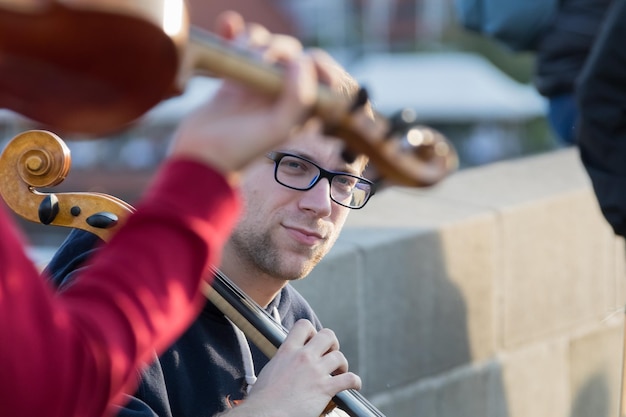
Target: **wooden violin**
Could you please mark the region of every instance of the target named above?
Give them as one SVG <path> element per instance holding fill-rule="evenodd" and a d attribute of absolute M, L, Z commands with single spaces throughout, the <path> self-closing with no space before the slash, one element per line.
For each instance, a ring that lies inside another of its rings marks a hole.
<path fill-rule="evenodd" d="M 37 191 L 37 187 L 48 187 L 60 184 L 68 174 L 71 163 L 70 152 L 60 137 L 47 131 L 33 130 L 18 135 L 10 142 L 0 156 L 0 194 L 10 208 L 24 219 L 39 223 L 81 229 L 95 234 L 107 242 L 134 210 L 132 206 L 120 199 L 101 193 L 46 193 Z M 250 338 L 268 358 L 273 357 L 287 335 L 287 331 L 222 273 L 215 268 L 213 284 L 205 283 L 203 295 Z M 357 390 L 346 390 L 337 394 L 327 410 L 338 406 L 351 417 L 385 417 L 382 413 L 366 400 Z"/>
<path fill-rule="evenodd" d="M 281 91 L 283 76 L 279 67 L 260 62 L 245 51 L 238 50 L 210 33 L 189 25 L 184 0 L 1 0 L 0 8 L 0 107 L 9 108 L 56 131 L 97 135 L 121 129 L 137 119 L 161 101 L 181 93 L 188 79 L 195 74 L 207 74 L 214 77 L 233 79 L 273 96 Z M 319 85 L 315 113 L 323 120 L 333 134 L 343 139 L 350 153 L 368 155 L 378 174 L 391 184 L 422 187 L 434 184 L 457 168 L 457 156 L 455 150 L 442 134 L 425 127 L 415 127 L 409 132 L 403 131 L 378 113 L 368 126 L 356 125 L 351 113 L 358 99 L 345 97 Z"/>

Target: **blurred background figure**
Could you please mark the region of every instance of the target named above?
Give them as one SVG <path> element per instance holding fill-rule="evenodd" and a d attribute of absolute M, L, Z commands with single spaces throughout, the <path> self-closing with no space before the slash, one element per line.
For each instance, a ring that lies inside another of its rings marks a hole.
<path fill-rule="evenodd" d="M 581 110 L 580 126 L 578 137 L 581 159 L 590 178 L 603 215 L 617 235 L 626 237 L 626 123 L 623 113 L 626 102 L 626 52 L 622 46 L 626 35 L 626 0 L 614 0 L 601 31 L 581 75 L 577 93 L 578 103 Z"/>
<path fill-rule="evenodd" d="M 576 82 L 588 56 L 611 0 L 480 0 L 455 0 L 457 16 L 461 25 L 468 30 L 475 31 L 495 40 L 514 52 L 531 52 L 535 54 L 535 67 L 533 81 L 539 93 L 548 99 L 549 104 L 548 117 L 550 124 L 561 144 L 566 146 L 575 144 L 578 112 L 575 97 Z"/>

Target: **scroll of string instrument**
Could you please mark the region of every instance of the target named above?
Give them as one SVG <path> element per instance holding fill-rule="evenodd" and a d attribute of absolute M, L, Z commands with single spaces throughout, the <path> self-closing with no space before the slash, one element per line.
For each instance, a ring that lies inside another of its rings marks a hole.
<path fill-rule="evenodd" d="M 238 81 L 269 95 L 279 94 L 282 84 L 281 68 L 258 62 L 245 51 L 237 50 L 209 33 L 188 25 L 187 11 L 182 0 L 155 0 L 148 2 L 89 0 L 58 1 L 2 0 L 0 7 L 0 106 L 17 112 L 55 131 L 98 136 L 125 128 L 161 101 L 184 91 L 186 80 L 195 73 Z M 87 230 L 107 241 L 134 209 L 128 204 L 112 196 L 95 193 L 57 193 L 39 191 L 59 184 L 68 175 L 70 164 L 69 150 L 59 137 L 47 130 L 33 130 L 17 135 L 7 146 L 0 157 L 0 193 L 11 209 L 27 220 L 39 223 Z M 457 168 L 456 151 L 443 135 L 427 127 L 413 127 L 407 131 L 378 114 L 366 124 L 356 122 L 354 116 L 368 101 L 365 91 L 350 99 L 319 86 L 314 113 L 323 120 L 329 133 L 344 140 L 347 155 L 367 154 L 378 178 L 388 184 L 423 188 L 437 183 Z M 271 357 L 284 334 L 280 331 L 274 340 L 265 333 L 269 328 L 261 322 L 251 322 L 250 317 L 262 318 L 262 314 L 248 307 L 248 303 L 235 292 L 230 301 L 224 301 L 229 290 L 219 292 L 207 287 L 205 294 L 236 324 Z M 383 415 L 357 393 L 343 392 L 333 400 L 348 414 L 355 417 Z M 227 282 L 227 278 L 217 276 L 216 282 Z"/>

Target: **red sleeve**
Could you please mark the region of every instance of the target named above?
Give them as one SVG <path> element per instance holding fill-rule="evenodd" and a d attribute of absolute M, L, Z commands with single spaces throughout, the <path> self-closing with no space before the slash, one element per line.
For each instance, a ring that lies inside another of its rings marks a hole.
<path fill-rule="evenodd" d="M 0 408 L 6 416 L 100 416 L 126 392 L 132 392 L 137 377 L 136 368 L 149 359 L 154 347 L 161 351 L 181 334 L 200 310 L 204 299 L 198 291 L 208 265 L 219 261 L 222 246 L 230 232 L 240 210 L 240 202 L 223 177 L 205 166 L 189 160 L 178 160 L 167 163 L 134 214 L 106 246 L 94 256 L 92 266 L 66 291 L 56 296 L 39 276 L 34 266 L 24 253 L 22 242 L 6 214 L 0 210 Z"/>

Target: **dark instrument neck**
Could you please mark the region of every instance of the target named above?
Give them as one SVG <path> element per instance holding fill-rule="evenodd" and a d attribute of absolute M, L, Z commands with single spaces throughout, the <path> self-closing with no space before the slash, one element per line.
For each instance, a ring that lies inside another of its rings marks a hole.
<path fill-rule="evenodd" d="M 288 332 L 282 325 L 277 322 L 262 308 L 248 296 L 220 271 L 214 268 L 214 280 L 211 286 L 221 298 L 217 300 L 209 297 L 211 301 L 257 345 L 270 359 L 287 336 Z M 334 403 L 351 417 L 386 417 L 370 403 L 357 390 L 346 390 L 338 393 L 333 399 Z M 224 305 L 223 300 L 229 305 Z"/>

